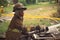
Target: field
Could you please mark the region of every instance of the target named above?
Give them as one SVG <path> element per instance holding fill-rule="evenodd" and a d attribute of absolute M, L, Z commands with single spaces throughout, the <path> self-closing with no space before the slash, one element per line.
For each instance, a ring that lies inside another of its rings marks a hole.
<path fill-rule="evenodd" d="M 40 3 L 35 5 L 30 5 L 26 6 L 27 8 L 27 10 L 23 12 L 25 13 L 24 16 L 24 23 L 23 21 L 24 26 L 30 27 L 30 25 L 34 25 L 35 26 L 39 24 L 40 25 L 44 25 L 48 26 L 52 25 L 52 23 L 54 24 L 54 21 L 58 21 L 54 19 L 53 20 L 52 15 L 57 12 L 57 8 L 55 4 L 44 3 Z M 7 7 L 4 8 L 6 12 L 3 14 L 2 13 L 2 17 L 9 17 L 10 18 L 11 16 L 12 18 L 14 13 L 12 13 L 13 5 L 10 5 L 10 6 L 6 8 Z M 0 23 L 0 27 L 2 27 L 2 29 L 1 28 L 0 31 L 2 30 L 3 33 L 4 32 L 7 30 L 9 23 L 9 21 L 6 22 Z M 51 18 L 50 19 L 50 17 L 51 17 Z M 4 30 L 3 31 L 3 29 L 4 29 Z M 53 22 L 52 22 L 52 21 L 53 21 Z"/>

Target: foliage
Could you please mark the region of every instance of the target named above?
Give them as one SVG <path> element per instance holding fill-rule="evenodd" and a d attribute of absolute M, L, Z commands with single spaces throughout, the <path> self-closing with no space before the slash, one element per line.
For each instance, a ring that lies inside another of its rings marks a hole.
<path fill-rule="evenodd" d="M 41 19 L 40 22 L 40 24 L 48 26 L 52 25 L 50 23 L 50 20 L 48 19 Z"/>
<path fill-rule="evenodd" d="M 11 5 L 7 7 L 4 7 L 5 12 L 9 13 L 13 11 L 13 6 Z"/>
<path fill-rule="evenodd" d="M 0 6 L 7 6 L 8 3 L 7 0 L 0 0 Z"/>
<path fill-rule="evenodd" d="M 8 28 L 9 22 L 7 21 L 3 21 L 5 22 L 0 23 L 0 33 L 6 32 L 7 28 Z"/>
<path fill-rule="evenodd" d="M 0 16 L 1 18 L 1 14 L 0 12 Z"/>
<path fill-rule="evenodd" d="M 49 2 L 51 4 L 52 3 L 56 3 L 56 1 L 54 0 L 17 0 L 20 2 L 26 5 L 29 4 L 37 4 L 41 2 Z"/>
<path fill-rule="evenodd" d="M 32 16 L 28 15 L 28 18 L 29 16 L 31 17 L 33 17 L 33 16 L 38 15 L 41 13 L 43 14 L 42 12 L 43 12 L 45 13 L 48 14 L 47 10 L 49 10 L 50 13 L 52 10 L 51 11 L 49 9 L 48 6 L 53 6 L 50 4 L 47 3 L 47 4 L 43 4 L 43 3 L 41 3 L 37 5 L 28 5 L 26 6 L 28 9 L 31 9 L 31 12 L 28 13 L 28 12 L 26 14 L 31 14 Z M 38 19 L 27 19 L 24 21 L 24 24 L 28 25 L 28 26 L 30 25 L 33 24 L 33 25 L 37 25 L 39 22 L 40 24 L 46 24 L 47 26 L 52 25 L 49 23 L 50 21 L 48 20 L 41 19 L 42 20 L 41 22 L 39 21 L 40 19 L 38 20 Z M 0 24 L 0 30 L 1 30 L 0 32 L 5 32 L 7 28 L 7 26 L 8 26 L 9 22 L 4 22 Z M 9 11 L 9 12 L 12 11 L 13 7 L 12 5 L 8 7 L 5 7 L 5 9 L 6 11 Z M 40 8 L 43 7 L 45 9 L 40 11 L 40 12 L 35 12 L 35 11 L 32 11 L 32 9 L 36 9 L 36 11 L 37 11 L 37 8 Z M 35 12 L 35 13 L 31 13 L 31 12 Z M 10 14 L 8 16 L 10 16 Z M 51 7 L 50 7 L 51 8 Z M 48 8 L 48 9 L 47 8 Z M 8 10 L 9 9 L 9 10 Z M 53 9 L 54 10 L 54 9 Z M 12 14 L 12 13 L 11 14 Z"/>

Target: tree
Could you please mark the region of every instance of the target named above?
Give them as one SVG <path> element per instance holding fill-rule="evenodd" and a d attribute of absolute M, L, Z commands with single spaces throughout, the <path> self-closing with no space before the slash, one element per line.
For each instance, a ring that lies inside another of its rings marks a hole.
<path fill-rule="evenodd" d="M 54 0 L 56 4 L 57 2 L 58 4 L 58 0 Z"/>
<path fill-rule="evenodd" d="M 31 4 L 31 0 L 26 0 L 27 5 L 28 4 Z"/>
<path fill-rule="evenodd" d="M 60 0 L 57 0 L 58 5 L 57 6 L 57 12 L 59 19 L 60 17 Z"/>
<path fill-rule="evenodd" d="M 26 3 L 29 4 L 34 4 L 38 3 L 38 0 L 26 0 Z"/>
<path fill-rule="evenodd" d="M 14 4 L 18 3 L 18 0 L 13 0 L 13 4 Z"/>
<path fill-rule="evenodd" d="M 60 0 L 56 0 L 57 2 L 57 13 L 52 15 L 55 17 L 56 17 L 60 18 Z"/>
<path fill-rule="evenodd" d="M 49 3 L 52 3 L 52 0 L 49 0 Z"/>
<path fill-rule="evenodd" d="M 7 6 L 8 2 L 7 0 L 0 0 L 0 6 Z"/>
<path fill-rule="evenodd" d="M 35 3 L 38 3 L 38 0 L 35 0 Z"/>
<path fill-rule="evenodd" d="M 18 2 L 23 3 L 25 6 L 26 4 L 26 0 L 18 0 Z"/>

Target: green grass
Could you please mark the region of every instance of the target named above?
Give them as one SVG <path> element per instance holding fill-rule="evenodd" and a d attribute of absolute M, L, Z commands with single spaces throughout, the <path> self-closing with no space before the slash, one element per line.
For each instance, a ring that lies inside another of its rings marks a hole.
<path fill-rule="evenodd" d="M 4 7 L 5 12 L 8 13 L 12 12 L 13 10 L 13 6 L 11 5 L 8 7 Z"/>
<path fill-rule="evenodd" d="M 28 25 L 26 26 L 30 27 L 30 25 L 34 25 L 35 26 L 39 24 L 40 25 L 52 26 L 51 25 L 52 21 L 49 19 L 30 19 L 28 20 L 24 20 L 24 25 Z M 6 21 L 2 23 L 0 23 L 0 33 L 2 33 L 6 32 L 7 28 L 8 30 L 8 26 L 10 22 L 11 21 Z"/>
<path fill-rule="evenodd" d="M 25 6 L 29 9 L 34 9 L 42 7 L 52 6 L 56 4 L 48 4 L 50 3 L 45 4 L 39 3 L 41 4 L 34 4 Z"/>
<path fill-rule="evenodd" d="M 45 19 L 41 19 L 38 18 L 34 19 L 24 20 L 24 24 L 28 26 L 33 25 L 39 25 L 37 24 L 41 25 L 45 25 L 44 24 L 47 26 L 50 26 L 51 25 L 50 22 L 52 20 Z"/>
<path fill-rule="evenodd" d="M 33 4 L 24 6 L 28 9 L 34 9 L 42 7 L 52 6 L 56 4 L 51 4 L 47 3 L 43 4 L 44 3 L 41 3 L 37 4 Z M 8 13 L 13 11 L 13 5 L 8 6 L 10 7 L 4 7 L 5 12 L 9 12 Z"/>
<path fill-rule="evenodd" d="M 24 25 L 30 26 L 31 25 L 35 25 L 39 24 L 39 20 L 37 19 L 25 19 L 24 21 Z"/>
<path fill-rule="evenodd" d="M 42 18 L 40 22 L 39 20 L 41 19 L 34 19 L 32 20 L 26 20 L 24 21 L 24 25 L 30 26 L 31 25 L 39 25 L 37 24 L 43 25 L 44 24 L 48 26 L 50 25 L 49 20 L 48 21 L 43 19 Z M 4 31 L 5 33 L 8 28 L 8 26 L 10 22 L 8 21 L 4 21 L 6 22 L 0 23 L 0 32 L 2 32 L 3 33 Z"/>
<path fill-rule="evenodd" d="M 41 25 L 46 24 L 44 25 L 50 26 L 51 25 L 49 20 L 47 20 L 41 19 L 43 21 L 40 21 L 40 19 L 31 19 L 27 19 L 29 20 L 24 20 L 24 25 L 26 25 L 30 26 L 32 23 L 32 25 L 36 25 L 40 24 Z M 25 6 L 29 9 L 28 10 L 32 9 L 30 10 L 42 7 L 48 7 L 53 5 L 55 4 L 48 4 L 50 3 L 45 4 L 39 3 L 40 4 L 29 5 Z M 0 23 L 0 32 L 6 32 L 7 28 L 8 28 L 9 22 L 7 20 L 6 22 Z M 13 6 L 11 5 L 8 7 L 6 7 L 4 8 L 7 13 L 8 13 L 12 12 L 13 8 Z M 40 12 L 44 12 L 48 10 L 42 10 L 44 11 L 40 11 Z M 35 13 L 32 15 L 37 15 Z"/>
<path fill-rule="evenodd" d="M 3 33 L 4 31 L 5 33 L 8 27 L 9 23 L 10 22 L 6 21 L 2 23 L 0 23 L 0 32 L 2 32 Z"/>
<path fill-rule="evenodd" d="M 41 26 L 42 25 L 50 26 L 51 24 L 50 25 L 50 20 L 46 19 L 41 19 L 40 22 Z"/>

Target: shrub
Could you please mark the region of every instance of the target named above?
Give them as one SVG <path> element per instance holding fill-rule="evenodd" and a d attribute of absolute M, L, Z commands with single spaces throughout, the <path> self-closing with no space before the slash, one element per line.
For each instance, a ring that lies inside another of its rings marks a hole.
<path fill-rule="evenodd" d="M 7 0 L 0 0 L 0 6 L 7 6 L 8 2 Z"/>

